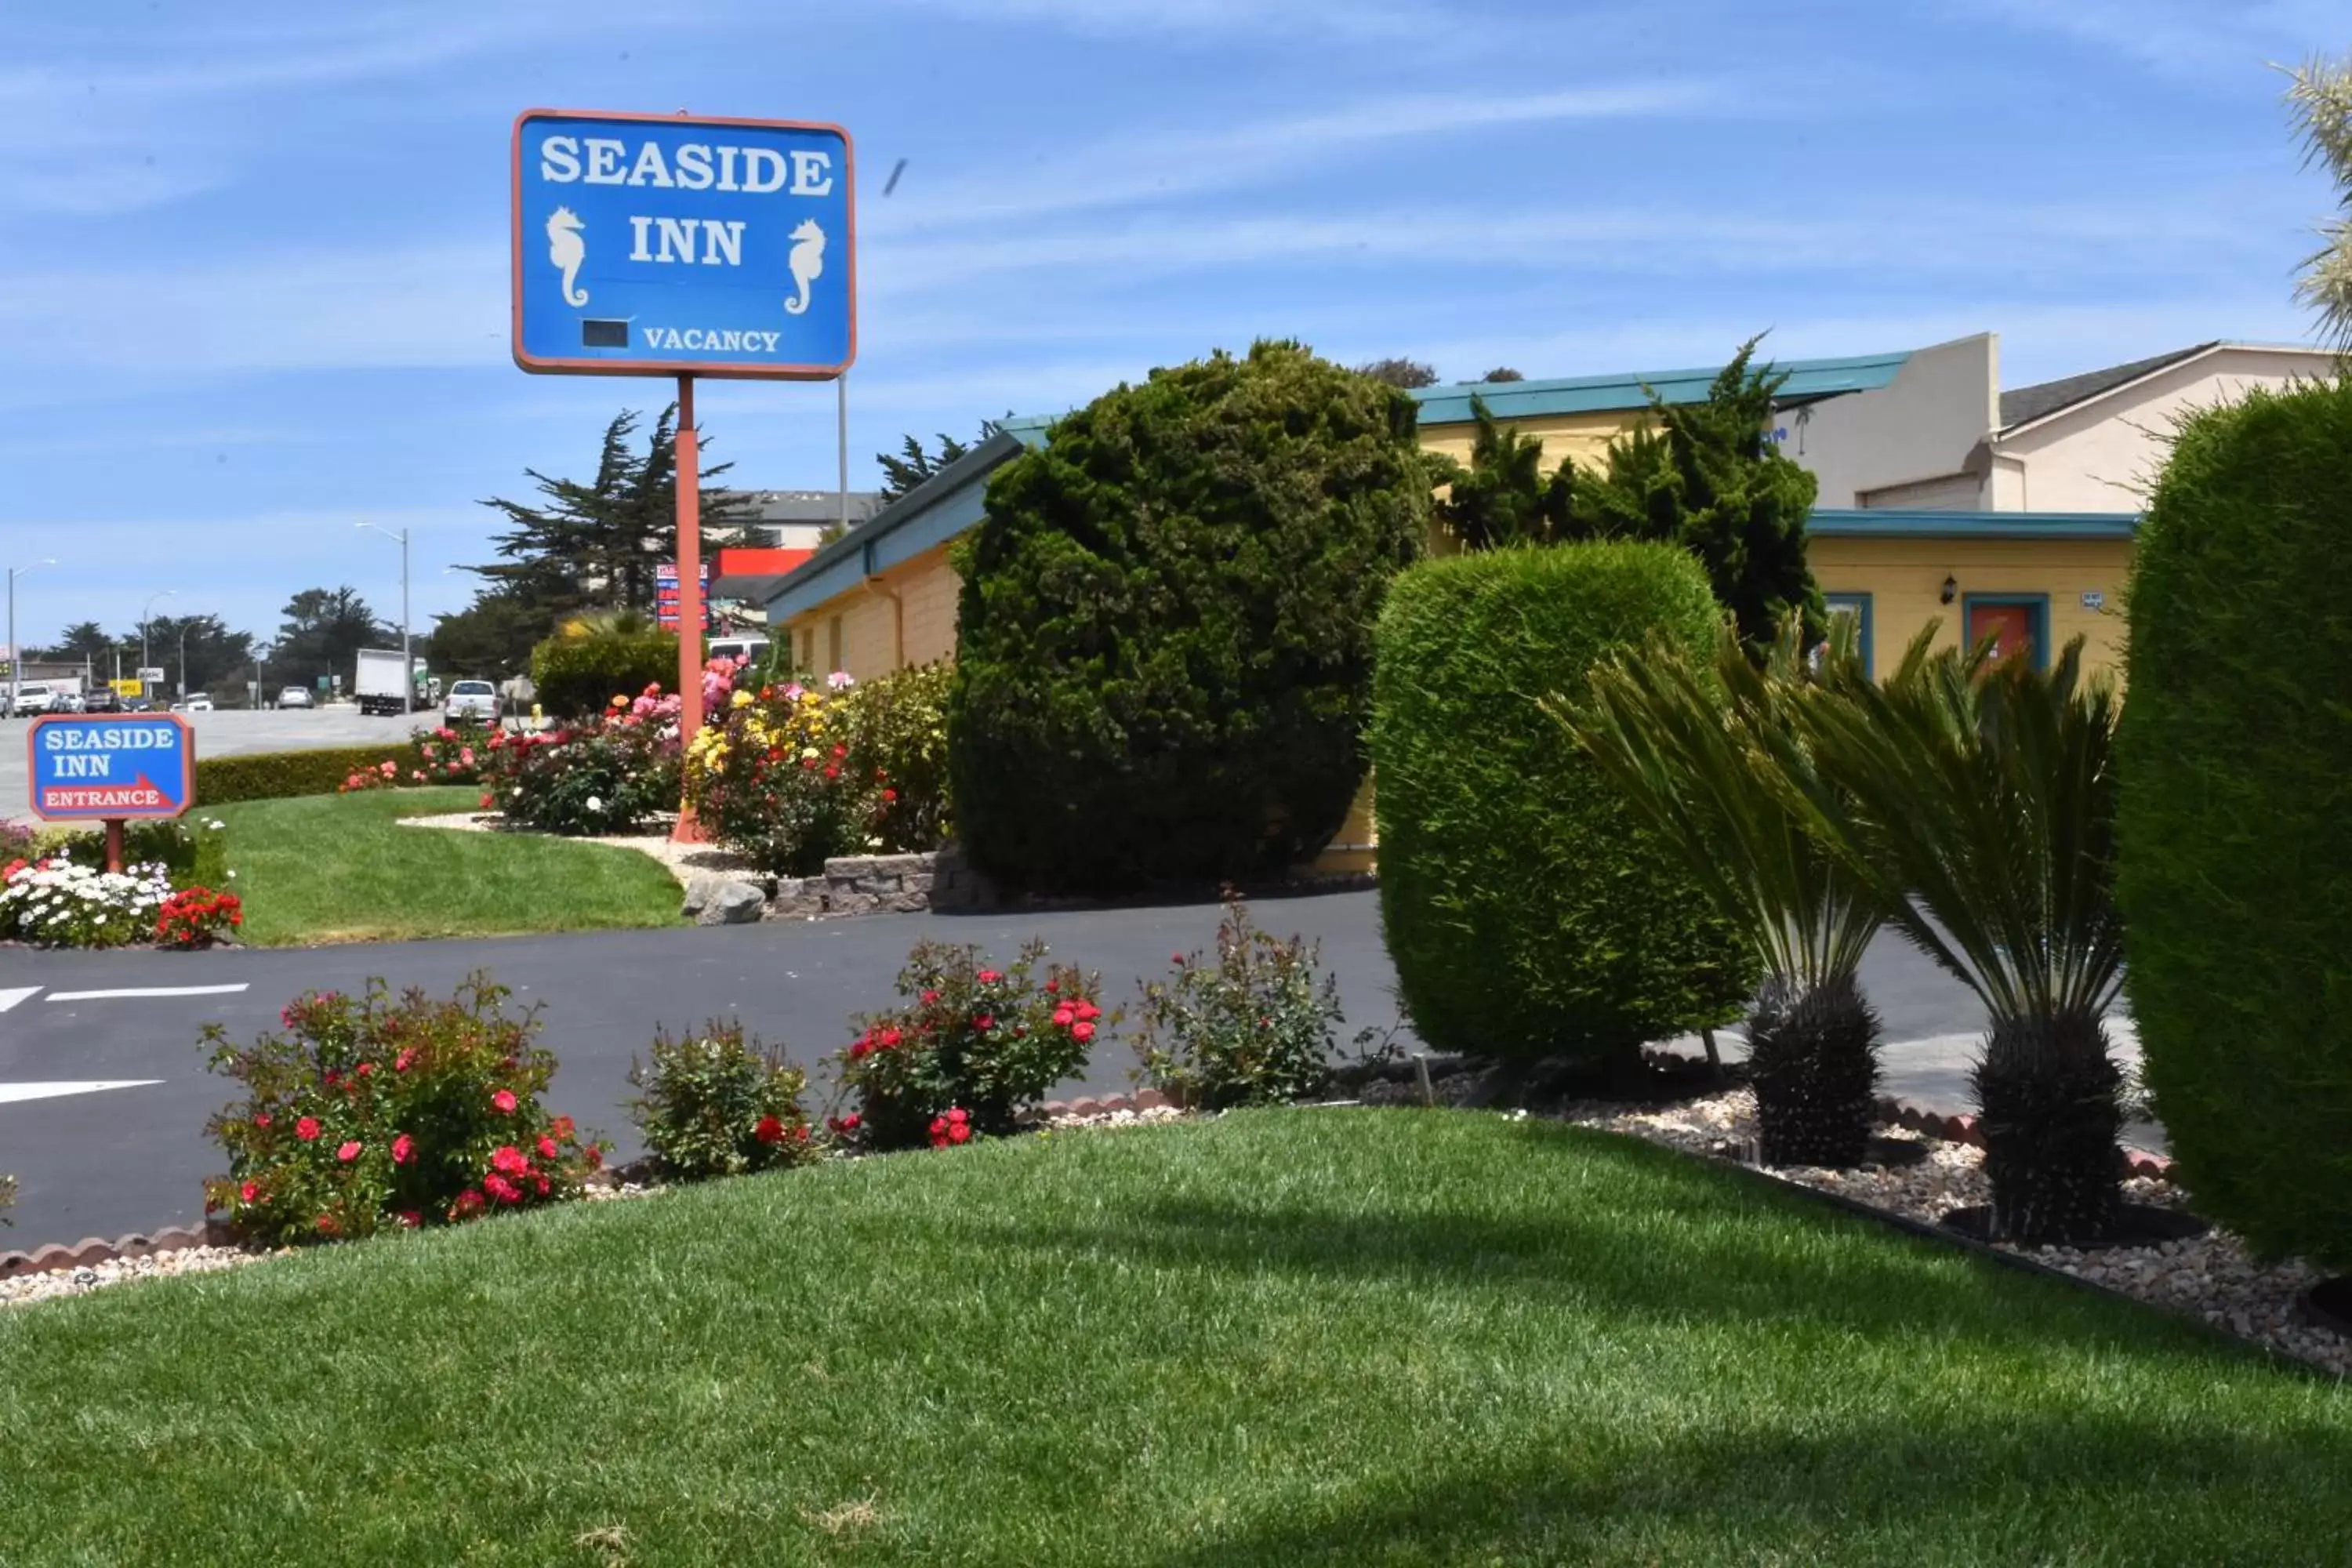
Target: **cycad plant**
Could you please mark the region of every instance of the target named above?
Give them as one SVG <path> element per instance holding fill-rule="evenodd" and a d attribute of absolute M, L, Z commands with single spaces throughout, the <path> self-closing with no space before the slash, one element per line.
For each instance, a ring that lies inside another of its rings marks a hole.
<path fill-rule="evenodd" d="M 1679 855 L 1721 914 L 1749 937 L 1764 975 L 1748 1025 L 1750 1080 L 1757 1098 L 1761 1157 L 1769 1163 L 1849 1167 L 1864 1158 L 1870 1135 L 1879 1024 L 1859 988 L 1855 971 L 1883 917 L 1877 893 L 1808 833 L 1801 802 L 1806 792 L 1781 775 L 1811 770 L 1805 748 L 1790 744 L 1789 706 L 1810 678 L 1839 684 L 1860 679 L 1847 627 L 1811 678 L 1793 621 L 1759 669 L 1733 629 L 1727 626 L 1711 669 L 1661 644 L 1603 667 L 1592 678 L 1591 701 L 1573 710 L 1556 698 L 1548 705 L 1661 839 Z"/>
<path fill-rule="evenodd" d="M 1792 708 L 1795 738 L 1815 759 L 1811 777 L 1794 775 L 1811 830 L 1852 870 L 1874 881 L 1894 923 L 1979 998 L 1990 1016 L 1985 1052 L 1973 1072 L 1992 1190 L 1992 1235 L 2019 1242 L 2056 1243 L 2094 1239 L 2113 1226 L 2120 1201 L 2121 1074 L 2110 1057 L 2102 1017 L 2117 994 L 2123 950 L 2114 888 L 2116 691 L 2108 679 L 2083 678 L 2079 637 L 2044 671 L 2020 656 L 1992 664 L 1989 647 L 1930 651 L 1933 625 L 1910 645 L 1897 671 L 1881 687 L 1861 682 L 1809 689 Z"/>

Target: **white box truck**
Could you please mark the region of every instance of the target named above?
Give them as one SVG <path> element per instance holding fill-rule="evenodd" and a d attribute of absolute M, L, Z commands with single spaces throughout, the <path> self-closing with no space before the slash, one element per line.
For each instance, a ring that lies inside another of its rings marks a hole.
<path fill-rule="evenodd" d="M 362 713 L 396 716 L 408 710 L 409 690 L 406 658 L 398 650 L 358 649 L 353 694 Z"/>

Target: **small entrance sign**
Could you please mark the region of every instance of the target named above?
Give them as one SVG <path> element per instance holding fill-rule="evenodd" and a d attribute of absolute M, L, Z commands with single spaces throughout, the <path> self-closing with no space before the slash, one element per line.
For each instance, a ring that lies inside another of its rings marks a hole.
<path fill-rule="evenodd" d="M 31 803 L 35 814 L 47 820 L 110 820 L 173 818 L 184 813 L 194 801 L 194 744 L 188 724 L 175 714 L 148 715 L 47 715 L 36 720 L 29 733 Z"/>
<path fill-rule="evenodd" d="M 526 372 L 830 379 L 856 358 L 853 157 L 848 133 L 835 126 L 793 121 L 530 110 L 517 117 L 512 140 L 512 353 Z"/>

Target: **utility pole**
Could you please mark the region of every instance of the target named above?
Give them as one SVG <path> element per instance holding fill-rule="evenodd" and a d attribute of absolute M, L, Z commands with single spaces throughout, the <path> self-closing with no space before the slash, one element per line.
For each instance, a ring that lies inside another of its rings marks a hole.
<path fill-rule="evenodd" d="M 837 404 L 837 521 L 845 535 L 849 529 L 847 415 L 846 392 L 847 371 L 844 371 L 836 378 Z"/>
<path fill-rule="evenodd" d="M 402 649 L 404 667 L 404 712 L 413 714 L 415 710 L 415 679 L 411 644 L 410 606 L 410 530 L 404 529 L 395 531 L 367 521 L 360 521 L 355 527 L 381 532 L 398 541 L 401 548 L 402 565 Z"/>
<path fill-rule="evenodd" d="M 24 651 L 18 644 L 15 613 L 16 578 L 44 567 L 56 564 L 54 558 L 45 558 L 32 565 L 20 568 L 12 565 L 7 568 L 7 634 L 9 666 L 7 714 L 14 717 L 17 709 Z"/>
<path fill-rule="evenodd" d="M 152 619 L 152 607 L 156 599 L 168 596 L 176 596 L 176 591 L 163 590 L 152 595 L 143 606 L 141 618 L 142 640 L 141 670 L 140 678 L 142 698 L 148 693 L 147 679 L 143 670 L 152 667 L 149 645 L 150 641 L 149 631 Z"/>

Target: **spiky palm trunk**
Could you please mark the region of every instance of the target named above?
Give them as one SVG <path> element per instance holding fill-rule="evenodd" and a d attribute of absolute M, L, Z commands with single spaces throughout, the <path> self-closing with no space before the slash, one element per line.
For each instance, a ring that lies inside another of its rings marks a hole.
<path fill-rule="evenodd" d="M 1994 1239 L 2061 1246 L 2096 1238 L 2112 1229 L 2122 1203 L 2118 1140 L 2125 1119 L 2121 1106 L 2122 1074 L 2109 1056 L 2104 1026 L 2095 1016 L 2014 1021 L 1997 1025 L 1973 1073 L 1992 1195 L 1991 1233 Z"/>
<path fill-rule="evenodd" d="M 1842 1168 L 1859 1164 L 1867 1152 L 1879 1068 L 1876 1050 L 1881 1023 L 1851 973 L 1841 973 L 1810 987 L 1781 974 L 1767 978 L 1749 1022 L 1749 1080 L 1756 1097 L 1761 1158 L 1766 1164 Z"/>

